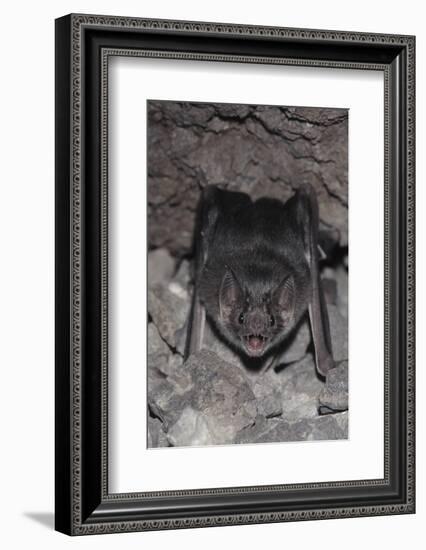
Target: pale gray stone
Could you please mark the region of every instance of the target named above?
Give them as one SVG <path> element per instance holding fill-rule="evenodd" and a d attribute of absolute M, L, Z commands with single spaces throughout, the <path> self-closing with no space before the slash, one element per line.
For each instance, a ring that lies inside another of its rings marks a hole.
<path fill-rule="evenodd" d="M 266 417 L 272 417 L 280 415 L 282 412 L 282 398 L 281 389 L 278 376 L 273 369 L 269 369 L 266 373 L 254 375 L 251 379 L 251 383 L 253 392 L 256 398 L 257 405 L 259 414 Z"/>
<path fill-rule="evenodd" d="M 203 348 L 213 352 L 223 360 L 244 370 L 244 363 L 240 354 L 236 351 L 226 342 L 214 332 L 208 319 L 207 319 L 205 324 L 203 344 Z"/>
<path fill-rule="evenodd" d="M 176 332 L 185 325 L 189 309 L 189 301 L 187 297 L 184 297 L 172 286 L 165 287 L 157 285 L 148 290 L 148 311 L 163 340 L 165 340 L 172 348 L 176 348 L 177 341 Z"/>
<path fill-rule="evenodd" d="M 148 286 L 151 287 L 158 285 L 158 284 L 163 285 L 167 284 L 171 280 L 175 267 L 175 261 L 166 248 L 158 248 L 148 253 Z"/>
<path fill-rule="evenodd" d="M 328 309 L 332 347 L 333 357 L 336 362 L 348 359 L 348 321 L 341 314 L 336 306 L 329 304 Z"/>
<path fill-rule="evenodd" d="M 320 403 L 320 408 L 323 412 L 348 410 L 348 361 L 343 361 L 327 373 L 325 386 L 322 391 L 319 397 Z"/>
<path fill-rule="evenodd" d="M 307 355 L 304 359 L 288 366 L 278 373 L 277 377 L 279 382 L 282 407 L 282 417 L 286 420 L 293 421 L 302 418 L 312 418 L 318 415 L 319 397 L 324 385 L 317 375 L 314 360 L 311 355 Z"/>
<path fill-rule="evenodd" d="M 329 373 L 325 383 L 317 375 L 313 358 L 307 351 L 311 342 L 310 328 L 307 318 L 282 349 L 275 369 L 259 370 L 248 367 L 250 362 L 217 336 L 207 323 L 203 352 L 192 357 L 184 365 L 182 356 L 186 339 L 186 324 L 192 293 L 189 263 L 184 259 L 175 275 L 149 287 L 148 305 L 151 321 L 148 326 L 148 405 L 155 418 L 148 419 L 148 447 L 231 444 L 237 442 L 297 441 L 315 439 L 339 439 L 347 437 L 347 414 L 339 412 L 346 410 L 348 398 L 347 381 L 347 363 L 342 363 Z M 345 298 L 339 301 L 339 290 L 336 305 L 328 304 L 334 357 L 337 363 L 347 358 L 347 319 L 341 313 Z M 326 276 L 336 282 L 338 289 L 347 285 L 347 273 L 344 267 L 326 269 Z"/>
<path fill-rule="evenodd" d="M 166 435 L 163 430 L 163 424 L 159 419 L 148 416 L 148 448 L 166 447 L 169 446 Z"/>
<path fill-rule="evenodd" d="M 179 283 L 183 288 L 188 289 L 190 286 L 192 277 L 191 276 L 191 269 L 190 262 L 185 259 L 180 262 L 178 269 L 176 273 L 173 277 L 173 281 Z"/>
<path fill-rule="evenodd" d="M 148 350 L 148 362 L 149 368 L 157 369 L 162 372 L 167 368 L 168 362 L 171 355 L 171 350 L 160 336 L 160 335 L 156 327 L 153 323 L 148 323 L 148 340 L 147 344 Z"/>
<path fill-rule="evenodd" d="M 170 424 L 173 424 L 179 417 L 186 404 L 185 399 L 192 388 L 193 382 L 190 373 L 181 368 L 169 376 L 159 376 L 157 369 L 148 368 L 148 405 L 154 415 L 160 419 L 163 423 L 164 430 L 167 431 Z"/>
<path fill-rule="evenodd" d="M 171 375 L 182 365 L 183 359 L 181 355 L 175 354 L 171 350 L 161 337 L 156 327 L 153 323 L 148 323 L 148 365 L 149 369 L 155 369 L 165 375 Z"/>
<path fill-rule="evenodd" d="M 214 438 L 214 434 L 210 430 L 204 414 L 203 412 L 195 410 L 189 406 L 184 408 L 180 416 L 174 425 L 170 429 L 167 434 L 167 438 L 171 445 L 172 446 L 202 446 L 211 445 Z"/>
<path fill-rule="evenodd" d="M 297 329 L 289 338 L 280 351 L 279 359 L 277 361 L 277 365 L 286 364 L 301 360 L 306 355 L 307 349 L 311 341 L 311 334 L 309 324 L 309 322 L 306 318 L 297 328 Z"/>
<path fill-rule="evenodd" d="M 299 441 L 330 440 L 347 439 L 348 435 L 348 416 L 347 412 L 343 412 L 325 416 L 318 416 L 311 418 L 305 418 L 291 422 L 280 418 L 266 419 L 262 417 L 258 417 L 254 426 L 242 430 L 238 435 L 235 442 L 238 443 L 263 443 Z"/>
<path fill-rule="evenodd" d="M 156 415 L 161 417 L 166 425 L 169 442 L 177 446 L 189 445 L 188 441 L 198 441 L 198 444 L 208 445 L 232 443 L 240 430 L 252 424 L 257 414 L 256 399 L 242 370 L 224 361 L 211 351 L 204 350 L 199 353 L 191 356 L 176 375 L 157 385 L 156 390 L 150 397 L 150 404 Z M 177 392 L 177 385 L 183 376 L 184 380 Z"/>
<path fill-rule="evenodd" d="M 185 353 L 185 349 L 187 340 L 187 329 L 188 319 L 187 319 L 184 326 L 176 331 L 175 336 L 175 347 L 177 352 L 183 357 Z"/>

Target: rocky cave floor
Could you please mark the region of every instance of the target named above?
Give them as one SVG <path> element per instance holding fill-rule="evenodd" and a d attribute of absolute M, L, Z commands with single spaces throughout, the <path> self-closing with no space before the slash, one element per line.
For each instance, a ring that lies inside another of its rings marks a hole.
<path fill-rule="evenodd" d="M 347 291 L 347 271 L 343 263 L 323 269 L 322 274 L 329 314 L 334 358 L 337 364 L 324 381 L 317 375 L 312 352 L 311 336 L 308 321 L 304 320 L 283 348 L 278 366 L 262 372 L 257 365 L 244 363 L 241 357 L 211 333 L 204 350 L 184 362 L 183 355 L 186 336 L 186 324 L 192 293 L 190 262 L 185 259 L 177 262 L 164 247 L 150 251 L 148 258 L 148 448 L 298 441 L 347 439 L 348 434 Z"/>

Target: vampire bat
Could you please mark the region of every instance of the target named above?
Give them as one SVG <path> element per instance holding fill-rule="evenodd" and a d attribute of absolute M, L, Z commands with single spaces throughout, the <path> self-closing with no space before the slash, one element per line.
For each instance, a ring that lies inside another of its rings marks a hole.
<path fill-rule="evenodd" d="M 249 357 L 262 357 L 273 353 L 308 310 L 315 352 L 316 368 L 324 376 L 333 365 L 328 316 L 318 268 L 318 205 L 315 192 L 310 185 L 303 185 L 286 203 L 270 198 L 261 198 L 254 202 L 244 193 L 227 191 L 214 186 L 207 186 L 202 193 L 195 236 L 195 285 L 188 329 L 186 356 L 197 352 L 202 348 L 207 316 L 230 345 Z"/>

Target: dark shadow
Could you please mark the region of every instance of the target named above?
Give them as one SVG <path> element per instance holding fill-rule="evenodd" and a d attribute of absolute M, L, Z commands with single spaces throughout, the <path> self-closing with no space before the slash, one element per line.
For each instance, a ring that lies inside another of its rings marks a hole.
<path fill-rule="evenodd" d="M 25 512 L 23 515 L 28 518 L 29 518 L 42 525 L 52 530 L 54 529 L 54 516 L 53 512 Z"/>

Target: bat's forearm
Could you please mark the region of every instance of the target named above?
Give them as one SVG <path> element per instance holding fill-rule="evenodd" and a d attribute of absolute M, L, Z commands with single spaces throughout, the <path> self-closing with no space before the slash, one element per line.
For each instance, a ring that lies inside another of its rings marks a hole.
<path fill-rule="evenodd" d="M 188 333 L 185 352 L 185 360 L 191 355 L 197 353 L 201 350 L 203 342 L 205 326 L 205 309 L 199 300 L 197 290 L 195 290 L 194 293 L 193 303 L 190 316 L 188 328 Z"/>

